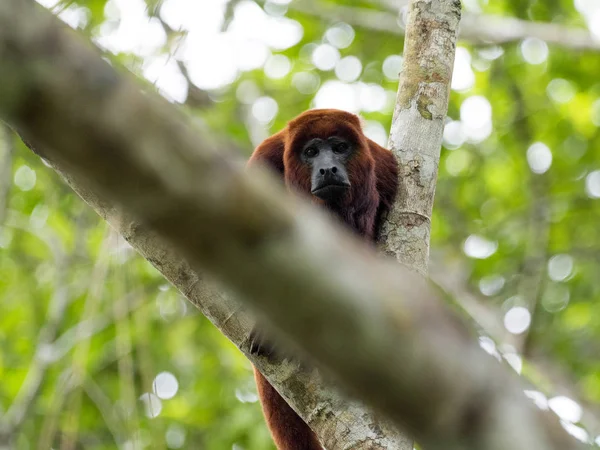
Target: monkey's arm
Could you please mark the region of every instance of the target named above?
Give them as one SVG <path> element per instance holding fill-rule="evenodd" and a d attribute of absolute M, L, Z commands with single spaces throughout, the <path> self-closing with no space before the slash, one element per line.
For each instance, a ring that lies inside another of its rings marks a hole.
<path fill-rule="evenodd" d="M 382 220 L 385 216 L 392 206 L 396 197 L 398 189 L 398 163 L 395 157 L 390 150 L 384 148 L 369 139 L 367 139 L 372 154 L 376 164 L 375 170 L 376 174 L 376 184 L 379 197 L 379 203 L 377 209 L 375 224 L 376 233 L 379 234 Z"/>
<path fill-rule="evenodd" d="M 249 339 L 250 345 L 250 353 L 253 354 L 270 358 L 276 355 L 275 346 L 272 342 L 267 339 L 264 332 L 262 330 L 264 329 L 257 323 L 253 328 L 250 333 Z"/>

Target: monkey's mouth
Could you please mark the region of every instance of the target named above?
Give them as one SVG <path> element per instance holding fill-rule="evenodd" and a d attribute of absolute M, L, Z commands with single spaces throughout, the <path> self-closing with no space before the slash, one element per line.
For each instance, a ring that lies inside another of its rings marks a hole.
<path fill-rule="evenodd" d="M 342 197 L 347 191 L 350 187 L 350 183 L 330 183 L 330 184 L 318 186 L 317 188 L 312 190 L 312 194 L 321 199 L 329 201 L 337 199 Z"/>

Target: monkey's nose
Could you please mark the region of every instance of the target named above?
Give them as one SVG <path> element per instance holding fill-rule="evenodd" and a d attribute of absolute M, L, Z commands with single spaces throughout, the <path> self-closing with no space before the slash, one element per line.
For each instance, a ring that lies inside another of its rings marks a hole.
<path fill-rule="evenodd" d="M 337 167 L 334 166 L 330 168 L 322 168 L 320 169 L 320 173 L 321 175 L 330 174 L 336 174 L 338 170 Z"/>

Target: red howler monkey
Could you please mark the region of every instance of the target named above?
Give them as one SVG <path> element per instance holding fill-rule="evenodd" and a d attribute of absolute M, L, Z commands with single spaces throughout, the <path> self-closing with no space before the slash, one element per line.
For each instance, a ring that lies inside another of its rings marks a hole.
<path fill-rule="evenodd" d="M 318 109 L 305 112 L 288 123 L 286 128 L 262 142 L 255 150 L 247 165 L 264 163 L 280 174 L 289 188 L 310 195 L 313 202 L 329 210 L 343 222 L 365 239 L 375 242 L 382 215 L 388 211 L 396 195 L 398 186 L 398 172 L 396 160 L 392 153 L 370 140 L 363 134 L 358 117 L 348 112 L 330 109 Z M 279 450 L 323 450 L 317 438 L 307 425 L 282 398 L 255 367 L 255 378 L 264 414 L 274 440 Z M 251 353 L 268 356 L 273 353 L 273 347 L 262 336 L 259 329 L 254 329 L 251 338 Z"/>

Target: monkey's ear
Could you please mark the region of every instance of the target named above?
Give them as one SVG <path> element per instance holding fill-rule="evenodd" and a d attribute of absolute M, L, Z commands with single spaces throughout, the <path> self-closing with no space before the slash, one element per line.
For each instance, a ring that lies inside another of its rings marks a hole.
<path fill-rule="evenodd" d="M 363 132 L 364 134 L 364 130 L 367 124 L 367 123 L 366 119 L 359 114 L 355 115 L 357 116 L 360 128 Z"/>
<path fill-rule="evenodd" d="M 285 138 L 287 134 L 287 128 L 281 131 L 263 141 L 254 151 L 248 162 L 247 166 L 253 166 L 257 164 L 263 164 L 273 169 L 282 176 L 284 175 L 284 168 L 283 157 L 285 142 Z"/>

